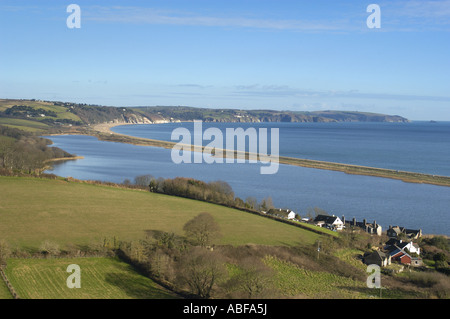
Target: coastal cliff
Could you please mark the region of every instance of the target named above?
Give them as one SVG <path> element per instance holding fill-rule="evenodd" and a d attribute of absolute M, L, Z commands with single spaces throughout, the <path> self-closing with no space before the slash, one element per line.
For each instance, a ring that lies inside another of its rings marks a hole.
<path fill-rule="evenodd" d="M 297 111 L 257 110 L 222 109 L 189 107 L 185 106 L 153 106 L 131 107 L 119 107 L 92 105 L 79 103 L 35 100 L 22 100 L 0 99 L 0 117 L 38 122 L 51 127 L 78 126 L 103 124 L 143 124 L 177 122 L 200 120 L 204 122 L 410 122 L 406 118 L 396 115 L 391 115 L 363 112 L 337 111 L 332 110 L 326 111 L 305 112 Z"/>
<path fill-rule="evenodd" d="M 261 110 L 214 109 L 187 107 L 160 106 L 156 107 L 135 107 L 130 109 L 134 111 L 140 113 L 154 122 L 163 122 L 186 121 L 201 120 L 205 122 L 403 122 L 410 122 L 406 118 L 396 115 L 391 115 L 363 112 L 335 111 L 321 111 L 311 112 L 289 111 Z"/>

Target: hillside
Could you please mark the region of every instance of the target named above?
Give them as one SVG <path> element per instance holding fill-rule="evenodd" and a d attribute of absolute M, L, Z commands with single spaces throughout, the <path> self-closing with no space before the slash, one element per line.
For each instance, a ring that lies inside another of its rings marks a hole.
<path fill-rule="evenodd" d="M 379 245 L 380 238 L 363 233 L 344 232 L 337 237 L 326 236 L 239 210 L 194 200 L 117 186 L 108 186 L 59 178 L 54 180 L 37 178 L 0 177 L 0 250 L 10 247 L 12 255 L 7 262 L 6 273 L 15 291 L 23 298 L 99 298 L 103 299 L 146 298 L 170 298 L 174 296 L 169 290 L 182 296 L 196 296 L 239 299 L 248 298 L 378 298 L 380 292 L 366 287 L 366 268 L 360 258 L 368 246 Z M 383 298 L 448 298 L 449 281 L 447 276 L 435 272 L 404 274 L 383 276 Z M 212 248 L 188 245 L 184 226 L 202 212 L 208 212 L 220 227 L 221 235 Z M 64 268 L 71 263 L 79 264 L 83 270 L 83 289 L 70 291 L 64 286 L 67 275 Z M 211 284 L 206 294 L 190 285 L 198 276 Z M 0 299 L 9 297 L 5 287 L 0 284 Z M 319 241 L 321 246 L 320 255 L 316 248 Z"/>
<path fill-rule="evenodd" d="M 89 257 L 91 258 L 69 258 L 47 259 L 10 259 L 5 272 L 16 292 L 21 299 L 167 299 L 176 298 L 174 294 L 159 286 L 149 278 L 142 275 L 126 263 L 114 258 Z M 77 264 L 82 271 L 82 289 L 67 289 L 66 280 L 69 275 L 66 270 L 69 264 Z"/>
<path fill-rule="evenodd" d="M 0 124 L 29 129 L 31 127 L 36 131 L 52 128 L 62 128 L 103 123 L 160 123 L 167 122 L 201 120 L 205 122 L 351 122 L 355 121 L 372 122 L 408 122 L 408 120 L 400 116 L 371 113 L 338 111 L 328 111 L 306 112 L 291 111 L 257 110 L 219 109 L 179 106 L 153 106 L 131 107 L 118 107 L 91 105 L 67 102 L 53 101 L 0 99 Z"/>
<path fill-rule="evenodd" d="M 54 180 L 34 178 L 0 177 L 0 192 L 2 198 L 0 205 L 0 239 L 7 239 L 10 243 L 36 250 L 43 241 L 48 240 L 64 245 L 88 245 L 101 242 L 105 238 L 117 237 L 121 240 L 134 240 L 142 238 L 148 230 L 158 230 L 183 235 L 183 226 L 189 219 L 202 212 L 208 212 L 216 218 L 223 232 L 221 244 L 239 245 L 248 243 L 274 245 L 282 244 L 293 245 L 300 241 L 311 244 L 320 237 L 318 234 L 266 218 L 243 212 L 239 210 L 194 200 L 144 191 L 74 182 L 69 182 L 64 179 Z"/>

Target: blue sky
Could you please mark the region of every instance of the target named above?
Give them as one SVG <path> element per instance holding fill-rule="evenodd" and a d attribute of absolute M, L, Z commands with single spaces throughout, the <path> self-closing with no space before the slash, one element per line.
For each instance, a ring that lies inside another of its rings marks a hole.
<path fill-rule="evenodd" d="M 328 109 L 375 112 L 401 115 L 413 120 L 450 120 L 450 0 L 361 1 L 357 0 L 340 1 L 232 0 L 85 1 L 71 0 L 40 1 L 0 0 L 0 98 L 32 98 L 117 106 L 161 105 L 181 105 L 244 109 L 270 109 L 311 111 Z M 73 2 L 81 7 L 81 28 L 68 29 L 66 7 Z M 368 29 L 366 22 L 369 14 L 366 9 L 370 3 L 378 4 L 381 10 L 381 29 Z"/>

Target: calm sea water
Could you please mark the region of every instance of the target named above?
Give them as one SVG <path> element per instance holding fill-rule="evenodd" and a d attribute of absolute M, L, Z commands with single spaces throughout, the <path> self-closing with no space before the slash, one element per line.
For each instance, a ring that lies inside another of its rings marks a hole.
<path fill-rule="evenodd" d="M 348 175 L 344 173 L 284 165 L 280 165 L 278 173 L 273 175 L 260 175 L 260 164 L 174 164 L 171 160 L 171 151 L 166 149 L 100 141 L 93 137 L 85 136 L 53 136 L 48 138 L 57 146 L 69 152 L 86 157 L 82 160 L 70 161 L 56 165 L 52 172 L 61 176 L 104 181 L 121 182 L 125 179 L 133 180 L 136 175 L 150 174 L 156 177 L 172 178 L 179 176 L 190 177 L 206 181 L 222 180 L 228 182 L 238 196 L 242 198 L 254 197 L 259 201 L 265 197 L 271 196 L 276 207 L 291 208 L 304 217 L 311 208 L 318 207 L 333 215 L 344 216 L 348 219 L 355 217 L 359 220 L 365 218 L 369 221 L 375 220 L 386 229 L 390 225 L 398 225 L 410 228 L 420 228 L 426 233 L 445 234 L 450 236 L 450 187 L 406 183 L 399 181 L 375 177 Z M 147 137 L 170 140 L 170 128 L 180 124 L 165 124 L 161 125 L 115 127 L 115 131 L 126 134 L 124 130 L 141 130 L 145 127 L 160 133 L 148 133 Z M 309 133 L 309 139 L 318 136 L 319 143 L 325 143 L 326 133 L 320 134 L 319 129 L 308 123 L 304 130 Z M 334 152 L 318 152 L 310 156 L 324 156 L 324 158 L 310 157 L 314 159 L 333 160 L 330 156 Z M 344 130 L 336 140 L 342 142 L 343 135 L 354 139 L 364 134 L 350 134 Z M 296 134 L 302 130 L 289 123 L 282 123 Z M 289 143 L 279 149 L 281 154 L 291 156 L 295 153 L 287 154 Z M 371 124 L 369 136 L 381 129 Z M 284 145 L 283 131 L 280 126 L 280 143 Z M 375 166 L 366 162 L 356 162 L 356 164 Z M 400 129 L 396 125 L 392 125 L 394 133 Z M 362 130 L 361 126 L 348 123 L 349 125 Z M 424 122 L 417 126 L 429 127 Z M 401 164 L 397 155 L 395 163 Z M 439 144 L 443 145 L 447 141 L 441 140 Z M 316 147 L 309 147 L 310 152 Z M 136 136 L 144 136 L 140 134 L 132 134 Z M 278 123 L 271 123 L 268 127 Z M 364 155 L 357 158 L 364 159 Z M 449 129 L 445 126 L 443 130 Z"/>
<path fill-rule="evenodd" d="M 212 127 L 217 127 L 225 134 L 226 128 L 267 128 L 270 137 L 270 128 L 279 128 L 280 137 L 279 142 L 280 155 L 285 156 L 375 167 L 425 173 L 429 174 L 450 176 L 450 122 L 439 122 L 435 123 L 425 122 L 399 123 L 368 123 L 354 122 L 352 123 L 202 123 L 203 130 Z M 126 125 L 114 127 L 113 131 L 118 133 L 146 138 L 170 141 L 172 131 L 178 127 L 186 127 L 193 133 L 194 123 L 172 123 L 153 125 Z M 204 141 L 204 147 L 209 142 Z"/>

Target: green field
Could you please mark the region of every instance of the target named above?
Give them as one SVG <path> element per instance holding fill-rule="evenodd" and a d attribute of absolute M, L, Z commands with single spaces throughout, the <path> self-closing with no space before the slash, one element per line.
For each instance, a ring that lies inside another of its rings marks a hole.
<path fill-rule="evenodd" d="M 288 262 L 282 261 L 273 257 L 266 257 L 265 262 L 267 265 L 276 271 L 276 286 L 287 295 L 292 297 L 321 299 L 326 298 L 343 298 L 347 299 L 362 298 L 366 298 L 373 292 L 368 289 L 365 282 L 357 281 L 341 276 L 336 275 L 328 272 L 324 272 L 307 270 L 296 266 Z"/>
<path fill-rule="evenodd" d="M 21 299 L 157 299 L 176 298 L 173 294 L 160 287 L 150 279 L 137 273 L 131 266 L 114 258 L 60 258 L 56 259 L 9 259 L 6 271 L 7 276 L 17 293 Z M 66 281 L 71 274 L 67 272 L 67 267 L 72 264 L 77 264 L 81 270 L 80 282 L 82 288 L 68 288 Z M 3 291 L 0 287 L 0 299 Z"/>
<path fill-rule="evenodd" d="M 15 128 L 21 129 L 25 131 L 33 132 L 37 132 L 42 131 L 49 128 L 49 126 L 44 123 L 39 122 L 35 121 L 21 119 L 9 118 L 0 118 L 0 125 L 4 125 Z"/>
<path fill-rule="evenodd" d="M 4 281 L 0 278 L 0 300 L 5 299 L 12 299 L 12 295 L 10 293 Z"/>
<path fill-rule="evenodd" d="M 145 230 L 160 230 L 184 235 L 182 228 L 186 222 L 202 212 L 209 212 L 217 221 L 223 234 L 220 244 L 240 245 L 250 243 L 272 245 L 293 245 L 314 243 L 321 235 L 300 228 L 231 208 L 193 200 L 143 191 L 59 180 L 19 177 L 0 177 L 0 236 L 10 244 L 35 249 L 46 239 L 60 244 L 85 245 L 115 236 L 120 240 L 134 240 L 144 238 Z"/>
<path fill-rule="evenodd" d="M 33 116 L 29 118 L 13 117 L 15 118 L 5 117 L 0 117 L 0 125 L 3 125 L 23 130 L 29 132 L 41 133 L 50 128 L 52 124 L 41 122 L 47 119 L 56 121 L 59 120 L 71 120 L 79 123 L 81 120 L 78 116 L 69 111 L 67 107 L 56 105 L 49 102 L 25 100 L 10 100 L 0 99 L 0 112 L 3 112 L 15 105 L 23 105 L 31 107 L 37 110 L 41 109 L 45 111 L 50 111 L 55 113 L 55 116 L 47 116 L 43 117 L 37 116 Z M 26 116 L 24 112 L 22 116 Z"/>
<path fill-rule="evenodd" d="M 36 109 L 42 109 L 48 111 L 52 111 L 56 113 L 56 119 L 68 119 L 76 121 L 80 121 L 80 118 L 76 115 L 70 112 L 68 112 L 68 108 L 63 106 L 57 105 L 52 104 L 54 103 L 48 102 L 39 101 L 23 100 L 16 100 L 0 99 L 0 112 L 4 111 L 9 108 L 15 105 L 24 105 L 32 107 Z M 41 118 L 37 118 L 37 120 L 41 120 Z M 54 116 L 49 118 L 55 118 Z"/>

